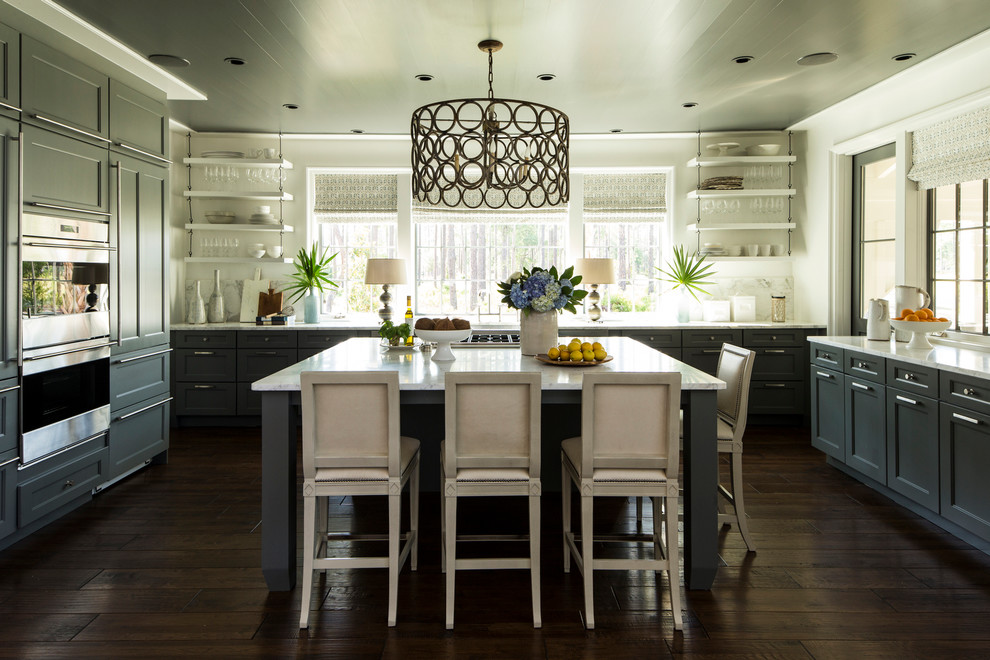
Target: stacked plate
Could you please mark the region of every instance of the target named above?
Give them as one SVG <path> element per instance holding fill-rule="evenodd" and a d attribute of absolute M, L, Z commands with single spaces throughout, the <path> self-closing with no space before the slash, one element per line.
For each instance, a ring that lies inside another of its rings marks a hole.
<path fill-rule="evenodd" d="M 720 243 L 705 243 L 703 247 L 698 251 L 700 256 L 722 256 L 726 255 L 726 251 Z"/>
<path fill-rule="evenodd" d="M 206 158 L 244 158 L 244 152 L 236 151 L 205 151 L 201 153 L 201 157 Z"/>
<path fill-rule="evenodd" d="M 706 179 L 701 183 L 700 189 L 705 190 L 739 190 L 743 188 L 743 177 L 739 176 L 725 176 L 721 177 L 714 177 Z"/>
<path fill-rule="evenodd" d="M 248 222 L 251 224 L 278 224 L 279 220 L 271 213 L 254 213 L 249 217 Z"/>

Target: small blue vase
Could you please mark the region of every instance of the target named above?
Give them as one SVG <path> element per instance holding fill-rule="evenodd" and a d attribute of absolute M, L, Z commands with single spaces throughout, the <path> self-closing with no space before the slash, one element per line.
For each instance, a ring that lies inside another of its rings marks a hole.
<path fill-rule="evenodd" d="M 303 298 L 304 306 L 304 322 L 308 324 L 311 323 L 315 324 L 319 322 L 319 302 L 320 298 L 318 294 L 311 289 L 310 292 Z"/>

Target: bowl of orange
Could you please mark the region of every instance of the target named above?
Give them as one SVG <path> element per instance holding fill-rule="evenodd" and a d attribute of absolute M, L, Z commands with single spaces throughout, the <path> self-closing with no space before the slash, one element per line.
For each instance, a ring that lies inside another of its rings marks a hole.
<path fill-rule="evenodd" d="M 929 349 L 934 348 L 927 337 L 932 333 L 942 332 L 950 327 L 951 323 L 948 319 L 936 317 L 931 309 L 923 308 L 918 310 L 904 309 L 900 311 L 900 316 L 892 318 L 890 322 L 893 328 L 897 330 L 912 332 L 912 338 L 907 347 L 914 349 Z"/>

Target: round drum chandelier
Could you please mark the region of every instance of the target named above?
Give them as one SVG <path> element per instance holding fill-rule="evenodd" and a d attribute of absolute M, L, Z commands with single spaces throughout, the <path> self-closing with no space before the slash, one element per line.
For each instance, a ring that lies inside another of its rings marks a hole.
<path fill-rule="evenodd" d="M 493 53 L 503 48 L 498 40 L 484 40 L 477 45 L 479 49 L 488 53 L 488 97 L 442 101 L 422 106 L 413 112 L 411 124 L 412 152 L 412 194 L 419 202 L 461 208 L 522 209 L 563 204 L 569 200 L 569 121 L 564 113 L 551 107 L 527 101 L 495 98 L 493 91 Z"/>

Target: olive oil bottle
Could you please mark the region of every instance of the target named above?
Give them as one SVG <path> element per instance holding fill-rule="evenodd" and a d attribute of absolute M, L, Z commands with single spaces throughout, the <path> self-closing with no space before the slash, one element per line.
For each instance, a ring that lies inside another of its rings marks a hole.
<path fill-rule="evenodd" d="M 404 316 L 405 322 L 409 325 L 410 331 L 409 335 L 406 339 L 405 342 L 407 346 L 411 346 L 414 344 L 413 327 L 413 313 L 411 303 L 411 295 L 407 295 L 407 309 Z"/>

